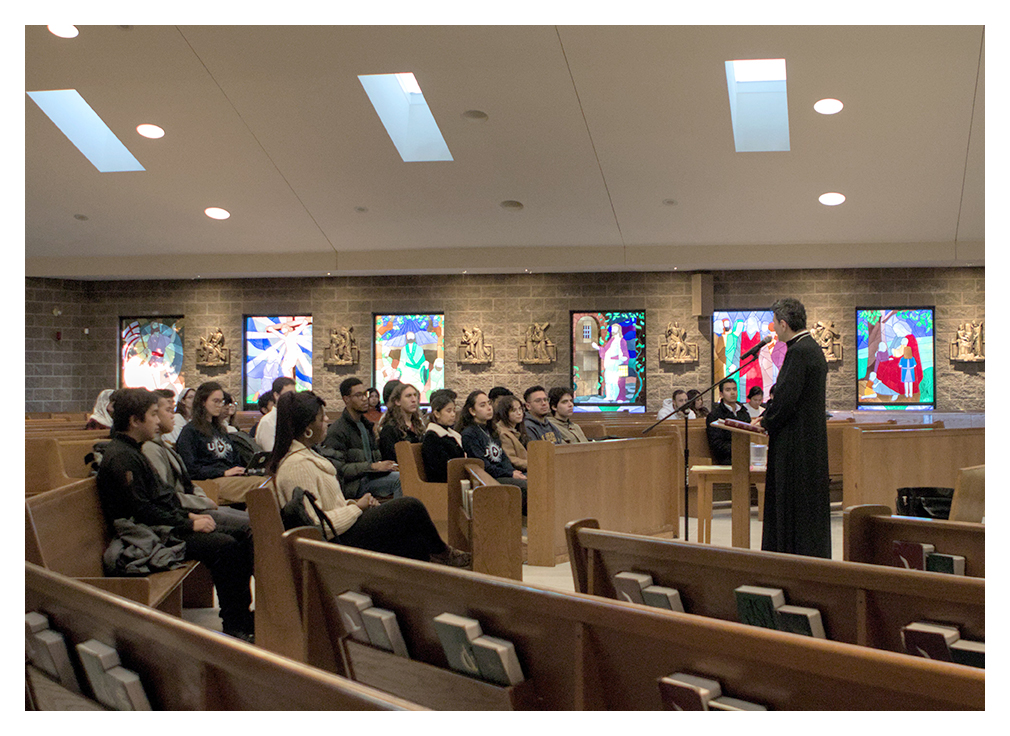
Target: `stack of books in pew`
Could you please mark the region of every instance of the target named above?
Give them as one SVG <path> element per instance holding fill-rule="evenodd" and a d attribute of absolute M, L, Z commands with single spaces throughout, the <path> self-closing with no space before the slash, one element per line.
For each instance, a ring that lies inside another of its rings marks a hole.
<path fill-rule="evenodd" d="M 659 679 L 659 691 L 665 710 L 691 711 L 761 711 L 768 710 L 765 706 L 722 695 L 721 683 L 716 680 L 692 674 L 678 672 Z"/>
<path fill-rule="evenodd" d="M 503 686 L 516 685 L 524 681 L 524 675 L 512 642 L 483 634 L 479 620 L 448 613 L 444 613 L 434 618 L 434 625 L 450 666 L 453 670 Z M 369 596 L 355 591 L 346 591 L 335 598 L 346 633 L 354 640 L 409 658 L 407 647 L 394 612 L 390 610 L 374 607 Z"/>
<path fill-rule="evenodd" d="M 960 631 L 956 626 L 927 622 L 914 622 L 901 628 L 902 643 L 908 653 L 917 656 L 981 668 L 985 668 L 984 659 L 985 653 L 984 642 L 965 640 L 960 638 Z"/>
<path fill-rule="evenodd" d="M 892 562 L 894 566 L 910 569 L 929 571 L 960 575 L 965 575 L 965 558 L 960 555 L 937 553 L 932 544 L 894 540 L 892 547 Z"/>
<path fill-rule="evenodd" d="M 827 638 L 820 611 L 816 608 L 787 605 L 783 589 L 744 585 L 734 589 L 739 620 L 746 624 L 819 638 Z"/>
<path fill-rule="evenodd" d="M 151 706 L 139 677 L 136 673 L 121 666 L 117 650 L 95 639 L 90 639 L 76 646 L 76 652 L 94 700 L 111 709 L 126 711 L 136 710 L 150 711 Z M 50 627 L 47 616 L 37 612 L 25 613 L 26 655 L 29 662 L 72 693 L 84 695 L 76 674 L 64 636 Z"/>

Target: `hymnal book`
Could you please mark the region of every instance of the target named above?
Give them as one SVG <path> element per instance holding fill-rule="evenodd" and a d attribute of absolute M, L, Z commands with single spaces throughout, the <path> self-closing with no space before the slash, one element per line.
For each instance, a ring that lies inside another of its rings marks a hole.
<path fill-rule="evenodd" d="M 472 641 L 482 635 L 480 623 L 476 620 L 448 613 L 444 613 L 434 618 L 436 632 L 442 645 L 451 668 L 469 675 L 480 675 L 480 670 L 476 661 Z"/>
<path fill-rule="evenodd" d="M 709 701 L 708 708 L 711 711 L 767 711 L 766 707 L 758 704 L 729 697 L 723 696 Z"/>
<path fill-rule="evenodd" d="M 120 665 L 120 661 L 117 651 L 113 648 L 95 639 L 90 639 L 77 645 L 77 651 L 95 699 L 110 708 L 118 709 L 115 697 L 116 685 L 108 678 L 107 671 Z"/>
<path fill-rule="evenodd" d="M 78 694 L 82 694 L 69 654 L 65 640 L 61 633 L 45 628 L 31 635 L 30 654 L 33 664 L 57 681 L 67 689 Z"/>
<path fill-rule="evenodd" d="M 642 592 L 644 588 L 651 586 L 653 582 L 651 576 L 646 574 L 630 572 L 620 572 L 615 574 L 613 580 L 618 600 L 641 604 L 644 604 Z"/>
<path fill-rule="evenodd" d="M 928 555 L 934 552 L 934 545 L 928 544 L 895 540 L 892 546 L 893 554 L 892 561 L 894 566 L 918 570 L 926 570 L 926 559 Z"/>
<path fill-rule="evenodd" d="M 42 650 L 41 644 L 36 639 L 35 634 L 40 632 L 49 628 L 49 623 L 47 617 L 37 612 L 27 612 L 25 615 L 25 631 L 26 655 L 30 661 L 36 665 L 39 669 L 44 669 L 37 660 L 41 661 L 45 659 L 47 655 Z"/>
<path fill-rule="evenodd" d="M 938 553 L 933 552 L 926 556 L 926 570 L 936 572 L 959 575 L 965 575 L 965 558 L 959 555 Z"/>
<path fill-rule="evenodd" d="M 953 661 L 949 646 L 960 638 L 959 630 L 955 627 L 951 626 L 921 622 L 915 622 L 901 628 L 901 638 L 907 653 L 918 656 L 941 661 Z"/>
<path fill-rule="evenodd" d="M 105 673 L 108 687 L 111 691 L 115 709 L 122 711 L 152 711 L 150 704 L 138 675 L 134 672 L 119 666 L 114 666 Z"/>
<path fill-rule="evenodd" d="M 482 635 L 472 641 L 473 652 L 482 678 L 494 683 L 505 686 L 516 685 L 524 681 L 524 676 L 512 642 L 491 636 Z"/>
<path fill-rule="evenodd" d="M 375 646 L 400 656 L 410 658 L 394 611 L 373 607 L 361 611 L 361 617 L 365 629 L 371 642 Z"/>
<path fill-rule="evenodd" d="M 651 585 L 642 589 L 641 593 L 644 603 L 650 606 L 667 609 L 680 612 L 685 612 L 679 595 L 679 591 L 675 589 L 661 586 Z"/>
<path fill-rule="evenodd" d="M 765 435 L 766 431 L 759 427 L 748 423 L 737 420 L 726 418 L 717 421 L 713 424 L 720 422 L 725 426 L 748 431 L 758 434 Z"/>
<path fill-rule="evenodd" d="M 950 644 L 950 653 L 953 661 L 959 664 L 976 667 L 984 669 L 985 646 L 984 642 L 960 639 Z"/>
<path fill-rule="evenodd" d="M 676 673 L 660 678 L 659 683 L 659 689 L 665 710 L 696 711 L 703 711 L 708 710 L 710 701 L 721 696 L 721 686 L 718 681 L 711 679 L 685 673 Z"/>
<path fill-rule="evenodd" d="M 777 629 L 776 609 L 786 604 L 783 589 L 744 585 L 735 589 L 735 594 L 739 619 L 743 623 L 766 628 Z"/>
<path fill-rule="evenodd" d="M 820 611 L 815 608 L 787 605 L 776 608 L 776 614 L 779 630 L 819 638 L 826 638 Z"/>
<path fill-rule="evenodd" d="M 347 635 L 356 640 L 365 643 L 372 643 L 362 621 L 361 612 L 372 607 L 372 602 L 369 596 L 352 591 L 347 591 L 335 597 L 336 604 L 341 616 L 341 620 Z"/>

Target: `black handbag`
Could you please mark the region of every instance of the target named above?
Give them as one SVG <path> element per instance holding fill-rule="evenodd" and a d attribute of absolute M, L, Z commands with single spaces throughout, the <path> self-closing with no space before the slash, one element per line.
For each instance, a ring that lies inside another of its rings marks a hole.
<path fill-rule="evenodd" d="M 948 520 L 954 488 L 934 487 L 908 487 L 898 489 L 896 503 L 896 515 Z"/>
<path fill-rule="evenodd" d="M 282 523 L 286 530 L 302 526 L 318 526 L 323 535 L 323 539 L 338 543 L 338 535 L 332 522 L 320 508 L 313 494 L 299 487 L 295 487 L 290 500 L 281 507 L 280 512 Z M 305 507 L 305 500 L 309 503 L 319 520 L 318 524 L 312 520 Z M 326 527 L 330 529 L 331 535 L 327 534 Z"/>

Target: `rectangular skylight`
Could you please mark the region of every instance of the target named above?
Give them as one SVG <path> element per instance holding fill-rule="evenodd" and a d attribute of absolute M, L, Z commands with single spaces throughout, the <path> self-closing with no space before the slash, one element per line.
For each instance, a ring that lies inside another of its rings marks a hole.
<path fill-rule="evenodd" d="M 405 162 L 434 161 L 453 161 L 452 156 L 412 72 L 399 74 L 359 75 L 358 78 L 402 159 Z"/>
<path fill-rule="evenodd" d="M 786 86 L 786 67 L 784 59 L 726 60 L 725 65 L 735 148 L 736 152 L 790 151 Z"/>
<path fill-rule="evenodd" d="M 51 120 L 100 172 L 145 171 L 143 167 L 75 89 L 28 91 L 28 95 Z"/>

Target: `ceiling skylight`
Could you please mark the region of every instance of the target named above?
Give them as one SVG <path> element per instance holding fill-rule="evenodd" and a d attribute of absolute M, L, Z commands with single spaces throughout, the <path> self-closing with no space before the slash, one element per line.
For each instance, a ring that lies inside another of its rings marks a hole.
<path fill-rule="evenodd" d="M 66 90 L 28 91 L 28 95 L 51 120 L 100 172 L 145 171 L 143 167 L 75 89 Z"/>
<path fill-rule="evenodd" d="M 785 59 L 726 60 L 725 65 L 735 148 L 736 152 L 790 151 L 786 86 L 786 68 Z"/>
<path fill-rule="evenodd" d="M 452 156 L 434 118 L 413 73 L 359 75 L 358 78 L 398 152 L 404 162 L 435 161 L 452 161 Z"/>

